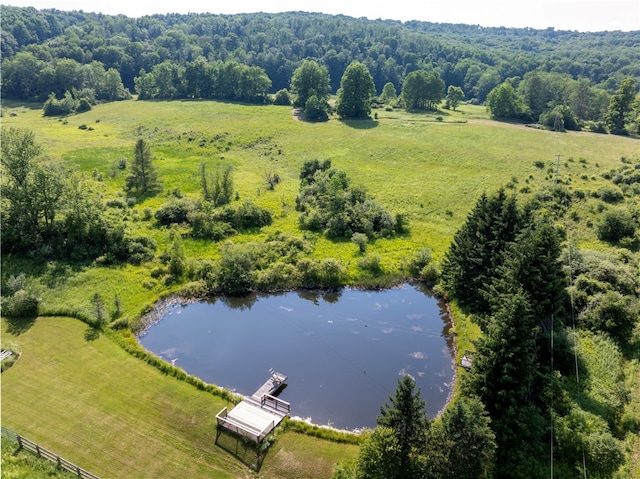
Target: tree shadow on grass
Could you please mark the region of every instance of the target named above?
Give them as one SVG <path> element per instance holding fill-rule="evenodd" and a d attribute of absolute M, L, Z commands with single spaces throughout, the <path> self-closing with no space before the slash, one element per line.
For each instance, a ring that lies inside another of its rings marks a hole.
<path fill-rule="evenodd" d="M 219 447 L 256 472 L 260 471 L 263 462 L 268 452 L 268 447 L 264 450 L 257 444 L 241 436 L 230 431 L 225 430 L 217 432 L 215 444 Z"/>
<path fill-rule="evenodd" d="M 30 316 L 28 317 L 16 318 L 6 317 L 4 318 L 7 323 L 7 332 L 12 335 L 17 336 L 21 335 L 27 331 L 32 327 L 36 320 L 37 316 Z"/>
<path fill-rule="evenodd" d="M 344 124 L 352 128 L 362 130 L 366 130 L 375 128 L 379 126 L 379 121 L 375 120 L 367 119 L 363 119 L 361 120 L 341 120 Z"/>
<path fill-rule="evenodd" d="M 85 341 L 90 342 L 97 340 L 100 336 L 100 330 L 91 326 L 90 326 L 86 329 L 84 337 Z"/>

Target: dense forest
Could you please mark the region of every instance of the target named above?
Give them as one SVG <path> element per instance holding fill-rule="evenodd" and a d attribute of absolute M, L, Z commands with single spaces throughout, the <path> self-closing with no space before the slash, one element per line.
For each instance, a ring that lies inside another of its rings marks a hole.
<path fill-rule="evenodd" d="M 529 120 L 553 122 L 559 111 L 549 114 L 555 106 L 569 107 L 578 121 L 603 122 L 611 95 L 618 91 L 626 78 L 640 78 L 640 61 L 637 54 L 640 32 L 581 33 L 573 31 L 497 28 L 412 21 L 372 20 L 299 12 L 276 14 L 263 13 L 230 15 L 192 14 L 157 15 L 134 18 L 89 13 L 78 11 L 39 10 L 4 6 L 2 20 L 2 85 L 5 98 L 40 101 L 51 100 L 50 114 L 76 109 L 81 98 L 87 103 L 125 99 L 135 92 L 142 98 L 210 98 L 263 102 L 270 94 L 289 88 L 293 73 L 305 59 L 313 59 L 328 70 L 331 92 L 336 93 L 345 70 L 353 61 L 363 63 L 370 72 L 378 95 L 388 83 L 399 92 L 407 75 L 418 70 L 435 71 L 446 87 L 460 87 L 465 100 L 484 103 L 492 90 L 506 82 L 518 91 L 524 108 L 497 112 L 496 117 L 518 117 Z M 633 85 L 633 97 L 639 85 Z"/>

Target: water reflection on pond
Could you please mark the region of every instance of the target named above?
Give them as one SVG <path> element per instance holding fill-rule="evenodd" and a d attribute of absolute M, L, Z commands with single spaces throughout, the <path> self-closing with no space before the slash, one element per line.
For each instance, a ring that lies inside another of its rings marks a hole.
<path fill-rule="evenodd" d="M 379 291 L 367 291 L 347 289 L 329 293 L 309 291 L 264 295 L 255 294 L 240 298 L 221 297 L 211 301 L 182 304 L 172 303 L 157 311 L 161 320 L 153 324 L 139 340 L 144 347 L 207 382 L 213 383 L 249 396 L 268 378 L 270 367 L 286 374 L 288 386 L 279 397 L 292 404 L 292 416 L 309 418 L 316 424 L 328 424 L 341 429 L 375 427 L 380 407 L 394 391 L 399 377 L 409 373 L 416 381 L 426 402 L 429 416 L 433 417 L 445 405 L 453 380 L 453 352 L 449 321 L 443 304 L 418 285 L 405 285 L 401 287 Z"/>

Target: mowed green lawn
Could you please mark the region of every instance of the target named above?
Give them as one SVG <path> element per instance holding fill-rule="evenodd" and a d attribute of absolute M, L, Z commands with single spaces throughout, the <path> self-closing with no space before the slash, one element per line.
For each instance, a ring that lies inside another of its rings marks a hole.
<path fill-rule="evenodd" d="M 2 374 L 2 424 L 103 478 L 238 478 L 253 477 L 253 473 L 239 461 L 215 444 L 217 412 L 228 405 L 224 400 L 163 374 L 128 354 L 107 338 L 86 339 L 87 326 L 74 319 L 50 317 L 37 319 L 32 325 L 2 321 L 2 338 L 19 346 L 23 354 L 15 365 Z M 282 435 L 269 451 L 258 478 L 329 478 L 335 461 L 354 455 L 356 446 L 341 445 L 289 432 Z"/>

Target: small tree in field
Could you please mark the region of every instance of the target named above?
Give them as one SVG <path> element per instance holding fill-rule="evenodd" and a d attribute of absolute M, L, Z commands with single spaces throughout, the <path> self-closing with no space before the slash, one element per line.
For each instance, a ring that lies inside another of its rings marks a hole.
<path fill-rule="evenodd" d="M 449 107 L 455 111 L 457 107 L 464 98 L 464 94 L 463 89 L 457 86 L 451 85 L 448 88 L 446 99 L 446 106 Z"/>
<path fill-rule="evenodd" d="M 126 190 L 137 190 L 141 195 L 158 187 L 157 171 L 152 162 L 152 155 L 150 147 L 144 139 L 139 139 L 136 143 L 134 151 L 134 160 L 131 169 L 131 173 L 126 179 Z"/>

